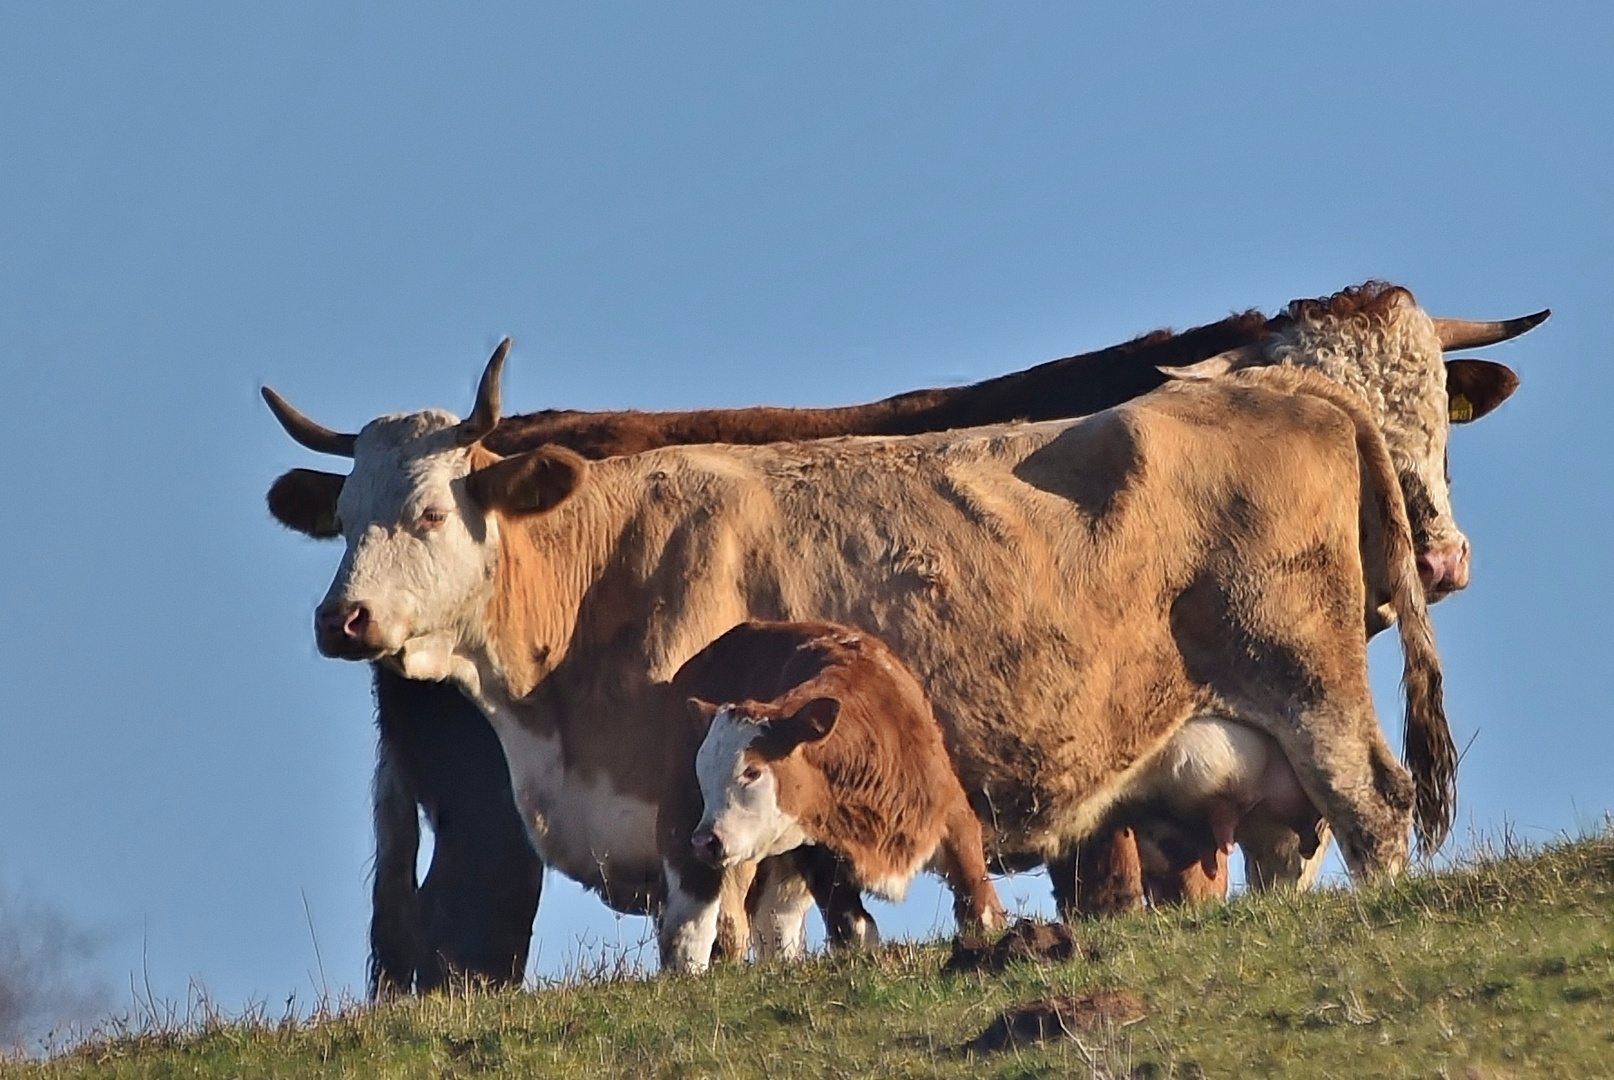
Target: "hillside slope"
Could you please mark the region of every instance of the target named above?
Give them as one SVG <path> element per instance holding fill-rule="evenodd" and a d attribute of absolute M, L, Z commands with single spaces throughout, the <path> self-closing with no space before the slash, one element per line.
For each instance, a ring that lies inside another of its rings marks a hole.
<path fill-rule="evenodd" d="M 806 1076 L 1083 1077 L 1581 1077 L 1614 1075 L 1614 835 L 1605 835 L 1359 890 L 1244 898 L 1221 908 L 1141 916 L 1078 928 L 1079 958 L 1058 964 L 1013 963 L 1004 973 L 947 974 L 948 943 L 889 947 L 872 956 L 724 970 L 702 978 L 593 978 L 525 993 L 477 994 L 349 1009 L 317 1021 L 294 1024 L 216 1022 L 98 1039 L 50 1060 L 0 1068 L 17 1077 L 525 1076 L 784 1077 Z M 1056 1038 L 977 1053 L 962 1049 L 1009 1006 L 1065 995 Z"/>

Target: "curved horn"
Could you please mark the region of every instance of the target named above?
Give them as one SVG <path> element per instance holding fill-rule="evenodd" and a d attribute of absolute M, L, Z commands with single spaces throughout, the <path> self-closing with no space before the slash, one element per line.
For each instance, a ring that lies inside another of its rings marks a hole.
<path fill-rule="evenodd" d="M 1526 332 L 1545 321 L 1552 314 L 1549 308 L 1517 319 L 1498 321 L 1480 321 L 1438 318 L 1434 320 L 1444 351 L 1483 347 L 1509 340 Z"/>
<path fill-rule="evenodd" d="M 1173 379 L 1189 381 L 1213 379 L 1222 375 L 1261 363 L 1264 358 L 1262 347 L 1258 344 L 1250 344 L 1231 349 L 1197 362 L 1177 366 L 1157 365 L 1157 370 Z"/>
<path fill-rule="evenodd" d="M 512 344 L 512 339 L 507 336 L 498 345 L 490 358 L 479 383 L 475 405 L 469 417 L 460 424 L 456 440 L 463 446 L 477 441 L 493 430 L 499 420 L 501 401 L 500 381 L 504 362 Z"/>
<path fill-rule="evenodd" d="M 340 433 L 323 426 L 303 415 L 271 388 L 263 386 L 260 391 L 266 403 L 287 433 L 298 443 L 307 448 L 317 452 L 352 458 L 355 454 L 356 435 Z"/>

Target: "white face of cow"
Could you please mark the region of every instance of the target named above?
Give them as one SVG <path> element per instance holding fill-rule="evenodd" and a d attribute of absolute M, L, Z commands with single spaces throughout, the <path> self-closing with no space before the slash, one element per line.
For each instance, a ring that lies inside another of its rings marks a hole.
<path fill-rule="evenodd" d="M 472 675 L 471 656 L 488 645 L 488 608 L 500 562 L 500 520 L 548 512 L 574 494 L 585 477 L 587 462 L 568 449 L 550 446 L 503 458 L 480 445 L 499 422 L 499 376 L 511 341 L 504 339 L 485 368 L 471 417 L 463 422 L 445 411 L 433 410 L 382 417 L 365 426 L 358 436 L 337 433 L 307 418 L 272 390 L 263 389 L 265 400 L 289 435 L 311 450 L 354 459 L 349 476 L 295 468 L 277 480 L 268 493 L 269 509 L 282 524 L 317 538 L 344 537 L 347 550 L 315 618 L 316 642 L 325 655 L 354 660 L 391 658 L 412 678 L 433 680 Z"/>
<path fill-rule="evenodd" d="M 329 655 L 360 660 L 391 655 L 411 677 L 443 679 L 454 648 L 473 638 L 491 592 L 498 545 L 497 521 L 471 498 L 465 481 L 472 469 L 472 448 L 457 444 L 458 418 L 440 410 L 379 418 L 364 427 L 356 440 L 353 470 L 342 485 L 336 515 L 347 549 L 316 617 L 319 645 Z"/>
<path fill-rule="evenodd" d="M 706 809 L 694 837 L 697 854 L 716 865 L 728 866 L 786 852 L 806 842 L 798 820 L 779 805 L 779 784 L 773 766 L 762 760 L 751 748 L 764 732 L 761 725 L 728 706 L 718 710 L 696 755 L 696 771 Z"/>

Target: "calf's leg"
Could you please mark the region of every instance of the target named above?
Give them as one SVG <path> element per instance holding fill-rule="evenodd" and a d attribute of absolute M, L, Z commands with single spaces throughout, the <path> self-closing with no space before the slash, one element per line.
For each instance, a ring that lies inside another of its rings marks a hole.
<path fill-rule="evenodd" d="M 810 844 L 795 849 L 791 854 L 799 872 L 805 879 L 825 922 L 827 939 L 832 948 L 871 948 L 879 943 L 880 937 L 876 924 L 863 905 L 861 892 L 854 880 L 849 865 L 827 848 Z"/>
<path fill-rule="evenodd" d="M 942 870 L 953 892 L 955 921 L 960 928 L 977 927 L 988 930 L 998 929 L 1007 923 L 1006 912 L 988 874 L 984 855 L 981 825 L 961 791 L 950 810 L 940 847 Z"/>

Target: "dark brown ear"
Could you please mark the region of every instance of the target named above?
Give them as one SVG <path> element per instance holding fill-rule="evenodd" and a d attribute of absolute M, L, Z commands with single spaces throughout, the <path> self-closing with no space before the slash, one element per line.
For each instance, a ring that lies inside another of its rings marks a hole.
<path fill-rule="evenodd" d="M 552 509 L 570 497 L 582 483 L 588 462 L 579 455 L 563 447 L 547 445 L 526 453 L 506 458 L 471 473 L 466 482 L 470 497 L 484 509 L 513 514 L 541 513 Z"/>
<path fill-rule="evenodd" d="M 720 707 L 696 697 L 690 697 L 685 702 L 686 714 L 692 729 L 700 736 L 704 736 L 709 729 L 712 722 Z"/>
<path fill-rule="evenodd" d="M 1502 364 L 1480 359 L 1465 358 L 1445 361 L 1451 423 L 1466 423 L 1483 417 L 1503 403 L 1519 386 L 1519 378 L 1511 369 Z"/>
<path fill-rule="evenodd" d="M 802 706 L 791 716 L 772 720 L 767 723 L 765 737 L 753 744 L 764 757 L 771 760 L 785 756 L 801 745 L 822 740 L 833 730 L 840 710 L 840 702 L 832 698 L 823 697 L 813 699 Z"/>
<path fill-rule="evenodd" d="M 268 508 L 273 517 L 287 527 L 319 540 L 341 536 L 341 525 L 337 515 L 337 500 L 346 477 L 342 475 L 299 468 L 288 471 L 273 483 L 267 495 Z"/>

